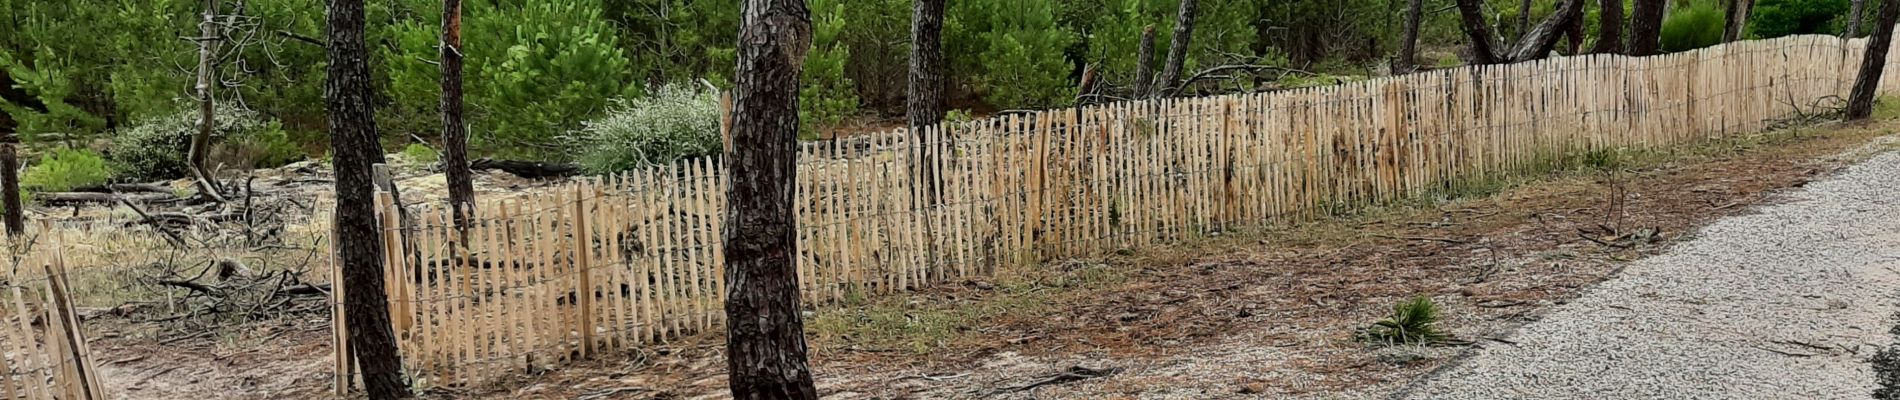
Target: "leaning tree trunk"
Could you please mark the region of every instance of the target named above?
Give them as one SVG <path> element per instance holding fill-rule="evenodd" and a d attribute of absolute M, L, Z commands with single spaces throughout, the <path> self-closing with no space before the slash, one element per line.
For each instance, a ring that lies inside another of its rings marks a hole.
<path fill-rule="evenodd" d="M 1858 38 L 1864 17 L 1866 0 L 1851 0 L 1851 6 L 1844 37 L 1849 39 Z"/>
<path fill-rule="evenodd" d="M 1882 4 L 1860 69 L 1850 95 L 1846 116 L 1850 120 L 1859 120 L 1868 118 L 1871 114 L 1877 90 L 1883 74 L 1893 37 L 1893 28 L 1900 19 L 1900 0 L 1885 0 Z"/>
<path fill-rule="evenodd" d="M 1189 49 L 1195 22 L 1198 0 L 1181 0 L 1166 63 L 1159 79 L 1156 83 L 1155 97 L 1169 96 L 1181 89 L 1176 87 L 1180 78 Z"/>
<path fill-rule="evenodd" d="M 1664 0 L 1634 0 L 1634 7 L 1632 11 L 1632 24 L 1629 40 L 1629 55 L 1636 56 L 1648 56 L 1660 53 L 1660 33 L 1664 12 Z"/>
<path fill-rule="evenodd" d="M 1499 46 L 1482 13 L 1481 0 L 1456 0 L 1456 7 L 1459 12 L 1461 20 L 1461 27 L 1469 42 L 1470 64 L 1478 65 L 1487 64 L 1497 64 L 1505 61 L 1498 53 Z"/>
<path fill-rule="evenodd" d="M 767 399 L 809 400 L 817 397 L 808 361 L 800 309 L 799 285 L 792 255 L 797 253 L 793 201 L 796 177 L 796 138 L 799 125 L 798 96 L 801 67 L 812 40 L 810 15 L 803 0 L 745 0 L 738 49 L 730 146 L 724 159 L 730 176 L 723 237 L 727 287 L 727 364 L 731 394 L 738 400 Z"/>
<path fill-rule="evenodd" d="M 458 232 L 465 232 L 474 200 L 472 177 L 467 152 L 467 129 L 463 121 L 464 106 L 463 99 L 463 59 L 461 33 L 461 0 L 444 0 L 440 54 L 441 94 L 442 139 L 444 148 L 443 167 L 445 171 L 450 205 Z"/>
<path fill-rule="evenodd" d="M 916 158 L 914 176 L 919 183 L 917 196 L 926 204 L 936 204 L 940 198 L 939 187 L 933 156 L 937 153 L 927 150 L 938 145 L 939 138 L 926 137 L 927 129 L 940 123 L 944 117 L 944 57 L 942 52 L 941 33 L 944 23 L 945 0 L 914 0 L 913 9 L 907 104 L 908 123 L 912 136 L 921 144 L 914 149 Z"/>
<path fill-rule="evenodd" d="M 200 106 L 200 113 L 197 129 L 189 142 L 187 157 L 188 168 L 193 175 L 200 192 L 209 198 L 222 202 L 223 197 L 206 170 L 211 136 L 215 127 L 215 112 L 214 87 L 216 80 L 214 68 L 215 64 L 216 43 L 220 40 L 215 20 L 218 4 L 218 0 L 205 0 L 200 27 L 200 37 L 196 38 L 199 48 L 199 60 L 195 90 Z"/>
<path fill-rule="evenodd" d="M 1592 49 L 1592 53 L 1602 53 L 1619 54 L 1624 52 L 1623 39 L 1623 28 L 1627 22 L 1624 17 L 1624 11 L 1623 0 L 1600 0 L 1598 40 Z"/>
<path fill-rule="evenodd" d="M 1394 74 L 1400 74 L 1409 73 L 1417 70 L 1417 43 L 1422 15 L 1423 0 L 1409 0 L 1404 23 L 1404 31 L 1399 54 L 1393 63 L 1392 68 Z"/>
<path fill-rule="evenodd" d="M 1726 18 L 1725 27 L 1723 38 L 1723 43 L 1729 43 L 1740 39 L 1743 33 L 1753 5 L 1753 0 L 1727 0 L 1725 14 Z"/>
<path fill-rule="evenodd" d="M 371 399 L 391 399 L 408 397 L 410 393 L 403 377 L 400 355 L 394 339 L 383 281 L 383 251 L 373 199 L 372 165 L 381 155 L 371 102 L 371 79 L 364 39 L 364 0 L 329 0 L 326 19 L 326 31 L 328 39 L 325 93 L 331 135 L 336 192 L 335 237 L 343 280 L 351 295 L 345 298 L 346 323 L 351 332 L 350 343 L 362 372 L 365 387 Z"/>
<path fill-rule="evenodd" d="M 1571 25 L 1580 23 L 1583 13 L 1584 0 L 1566 0 L 1558 5 L 1557 11 L 1528 31 L 1518 41 L 1517 45 L 1505 59 L 1510 62 L 1521 62 L 1546 58 Z"/>
<path fill-rule="evenodd" d="M 1155 53 L 1155 26 L 1147 25 L 1144 29 L 1140 39 L 1137 57 L 1137 64 L 1135 68 L 1134 98 L 1143 99 L 1152 97 L 1153 85 L 1155 78 L 1153 68 Z"/>

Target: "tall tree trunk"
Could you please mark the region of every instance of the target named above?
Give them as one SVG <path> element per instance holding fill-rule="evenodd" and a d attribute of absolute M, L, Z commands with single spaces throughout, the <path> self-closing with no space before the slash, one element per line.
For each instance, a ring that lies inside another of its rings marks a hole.
<path fill-rule="evenodd" d="M 1155 56 L 1155 47 L 1156 43 L 1155 26 L 1151 24 L 1146 26 L 1143 31 L 1138 48 L 1134 87 L 1134 97 L 1143 99 L 1152 97 L 1153 86 L 1155 75 L 1153 68 Z"/>
<path fill-rule="evenodd" d="M 1624 6 L 1623 0 L 1600 0 L 1598 40 L 1592 49 L 1592 53 L 1614 53 L 1619 54 L 1624 52 L 1622 36 L 1624 26 L 1627 22 L 1624 17 Z"/>
<path fill-rule="evenodd" d="M 1470 64 L 1495 64 L 1505 62 L 1498 52 L 1499 46 L 1482 12 L 1482 5 L 1480 0 L 1456 0 L 1456 6 L 1461 18 L 1461 27 L 1469 42 Z"/>
<path fill-rule="evenodd" d="M 1570 23 L 1566 25 L 1567 27 L 1565 35 L 1567 39 L 1565 53 L 1569 55 L 1580 55 L 1582 45 L 1585 40 L 1586 30 L 1586 22 L 1583 17 L 1584 14 L 1580 13 L 1577 17 L 1572 19 Z"/>
<path fill-rule="evenodd" d="M 726 308 L 728 331 L 727 365 L 732 396 L 739 400 L 766 399 L 810 400 L 818 397 L 809 367 L 800 311 L 799 283 L 792 256 L 797 251 L 793 202 L 796 177 L 796 138 L 799 125 L 798 96 L 801 67 L 812 40 L 810 16 L 804 0 L 745 0 L 739 41 L 731 141 L 725 161 L 730 178 L 724 233 L 725 276 L 728 283 Z"/>
<path fill-rule="evenodd" d="M 17 152 L 17 148 L 20 141 L 13 127 L 5 127 L 4 132 L 0 132 L 0 192 L 0 206 L 4 207 L 4 223 L 7 234 L 10 239 L 21 239 L 24 232 L 24 224 L 23 203 L 20 192 L 19 173 L 20 165 Z"/>
<path fill-rule="evenodd" d="M 1634 0 L 1634 7 L 1632 11 L 1632 23 L 1628 55 L 1637 56 L 1648 56 L 1660 53 L 1660 32 L 1665 8 L 1663 0 Z"/>
<path fill-rule="evenodd" d="M 1393 63 L 1392 68 L 1394 74 L 1400 74 L 1409 73 L 1417 70 L 1417 43 L 1422 15 L 1423 0 L 1409 0 L 1404 23 L 1404 31 L 1399 54 Z"/>
<path fill-rule="evenodd" d="M 1532 10 L 1533 4 L 1532 0 L 1522 0 L 1518 12 L 1518 22 L 1515 33 L 1521 38 L 1529 31 L 1532 19 Z"/>
<path fill-rule="evenodd" d="M 1865 6 L 1866 0 L 1851 0 L 1851 6 L 1845 34 L 1845 38 L 1851 39 L 1859 36 L 1861 26 L 1864 18 Z"/>
<path fill-rule="evenodd" d="M 459 231 L 465 230 L 474 200 L 474 194 L 467 150 L 467 130 L 463 120 L 464 107 L 463 96 L 463 60 L 461 32 L 462 0 L 444 0 L 440 49 L 441 96 L 442 138 L 444 148 L 443 167 L 445 171 L 452 214 Z"/>
<path fill-rule="evenodd" d="M 382 155 L 371 105 L 372 88 L 364 37 L 364 0 L 329 0 L 326 16 L 327 56 L 325 95 L 328 111 L 328 125 L 331 135 L 336 192 L 335 232 L 342 275 L 351 295 L 346 297 L 346 323 L 352 334 L 349 339 L 361 369 L 366 390 L 371 399 L 392 399 L 408 397 L 410 393 L 404 380 L 400 357 L 391 326 L 382 273 L 384 247 L 380 238 L 373 197 L 372 164 Z"/>
<path fill-rule="evenodd" d="M 1517 45 L 1505 59 L 1510 62 L 1523 62 L 1547 57 L 1571 25 L 1580 23 L 1583 12 L 1584 0 L 1566 0 L 1557 5 L 1558 10 L 1528 31 L 1518 41 Z"/>
<path fill-rule="evenodd" d="M 913 130 L 940 123 L 944 116 L 944 56 L 942 52 L 941 33 L 944 23 L 945 0 L 914 0 L 911 33 L 911 56 L 909 62 L 909 94 L 907 104 L 907 114 L 909 125 Z"/>
<path fill-rule="evenodd" d="M 1727 43 L 1740 40 L 1746 26 L 1747 21 L 1752 10 L 1753 0 L 1727 0 L 1725 15 L 1726 17 L 1725 28 L 1723 38 L 1723 43 Z"/>
<path fill-rule="evenodd" d="M 933 156 L 938 152 L 928 151 L 932 147 L 938 147 L 941 137 L 926 137 L 927 128 L 938 124 L 944 119 L 944 56 L 942 51 L 941 34 L 944 23 L 945 0 L 914 0 L 911 33 L 911 53 L 909 64 L 907 115 L 911 134 L 922 144 L 914 149 L 917 161 L 913 176 L 919 183 L 917 196 L 927 204 L 937 204 L 941 197 Z"/>
<path fill-rule="evenodd" d="M 1197 9 L 1198 0 L 1180 0 L 1178 12 L 1166 63 L 1160 78 L 1156 84 L 1156 97 L 1171 96 L 1181 88 L 1176 87 L 1180 78 L 1189 49 L 1194 28 Z"/>
<path fill-rule="evenodd" d="M 214 97 L 216 44 L 221 40 L 215 19 L 217 14 L 218 0 L 205 0 L 200 27 L 200 36 L 196 40 L 199 46 L 199 61 L 195 88 L 200 107 L 200 114 L 197 129 L 189 142 L 187 158 L 188 168 L 192 174 L 201 193 L 220 202 L 224 201 L 216 185 L 205 169 L 209 150 L 211 136 L 215 128 L 215 101 Z"/>
<path fill-rule="evenodd" d="M 1872 111 L 1877 90 L 1883 74 L 1893 37 L 1893 28 L 1900 19 L 1900 0 L 1884 0 L 1881 5 L 1876 24 L 1872 28 L 1871 37 L 1859 72 L 1851 92 L 1846 114 L 1848 120 L 1859 120 L 1868 118 Z"/>
<path fill-rule="evenodd" d="M 19 179 L 19 162 L 16 148 L 20 142 L 17 132 L 17 123 L 8 112 L 0 111 L 0 208 L 5 208 L 0 213 L 0 219 L 4 220 L 5 231 L 10 239 L 19 239 L 24 231 L 24 218 Z M 8 71 L 0 67 L 0 100 L 31 110 L 43 113 L 49 110 L 38 98 L 16 86 Z"/>

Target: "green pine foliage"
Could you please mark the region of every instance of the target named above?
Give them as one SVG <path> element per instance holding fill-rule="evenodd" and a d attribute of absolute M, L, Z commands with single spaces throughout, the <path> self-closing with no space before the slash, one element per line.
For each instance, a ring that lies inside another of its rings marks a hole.
<path fill-rule="evenodd" d="M 1839 28 L 1836 22 L 1843 19 L 1850 9 L 1849 0 L 1758 0 L 1751 14 L 1748 28 L 1752 37 L 1761 38 L 1771 38 L 1791 35 L 1806 34 L 1835 33 Z M 1878 1 L 1868 1 L 1866 14 L 1875 14 L 1878 7 Z"/>
<path fill-rule="evenodd" d="M 851 50 L 842 39 L 847 23 L 844 17 L 847 9 L 845 2 L 834 0 L 813 0 L 811 4 L 813 16 L 813 44 L 804 61 L 799 98 L 799 112 L 802 125 L 800 135 L 802 139 L 816 139 L 819 131 L 833 127 L 858 110 L 859 100 L 853 81 L 846 75 L 846 64 L 850 57 Z"/>
<path fill-rule="evenodd" d="M 37 163 L 28 168 L 21 177 L 21 187 L 26 190 L 49 192 L 69 191 L 75 188 L 107 183 L 112 177 L 112 173 L 105 159 L 98 154 L 88 150 L 62 148 L 43 155 Z"/>
<path fill-rule="evenodd" d="M 1664 51 L 1673 52 L 1685 51 L 1720 44 L 1726 23 L 1724 12 L 1711 2 L 1702 2 L 1681 7 L 1673 11 L 1664 22 L 1660 35 L 1660 45 Z"/>

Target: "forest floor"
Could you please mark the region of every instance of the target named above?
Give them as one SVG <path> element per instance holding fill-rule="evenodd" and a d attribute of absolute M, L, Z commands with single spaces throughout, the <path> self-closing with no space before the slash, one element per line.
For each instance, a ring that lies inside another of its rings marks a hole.
<path fill-rule="evenodd" d="M 1748 213 L 1782 193 L 1899 146 L 1892 134 L 1900 121 L 1887 118 L 1867 124 L 1831 124 L 1677 149 L 1669 153 L 1631 156 L 1606 168 L 1581 168 L 1495 184 L 1496 191 L 1375 208 L 1325 221 L 1221 234 L 1172 246 L 1136 249 L 1100 259 L 1053 262 L 1023 276 L 947 285 L 908 295 L 816 313 L 807 323 L 820 390 L 830 398 L 1214 398 L 1239 397 L 1381 398 L 1477 349 L 1510 342 L 1509 333 L 1543 317 L 1639 259 L 1667 251 L 1721 218 Z M 651 348 L 633 358 L 573 367 L 509 384 L 506 391 L 440 393 L 445 397 L 554 398 L 613 394 L 602 398 L 723 398 L 722 335 L 706 334 Z M 1428 347 L 1374 347 L 1356 340 L 1357 331 L 1388 315 L 1396 302 L 1421 295 L 1434 297 L 1445 313 L 1442 325 L 1458 339 L 1451 345 Z"/>
<path fill-rule="evenodd" d="M 1828 124 L 1651 153 L 1621 155 L 1604 164 L 1494 182 L 1480 190 L 1385 206 L 1304 224 L 1218 233 L 1169 246 L 1133 249 L 1098 259 L 1055 261 L 1006 277 L 961 282 L 811 313 L 807 324 L 820 391 L 830 398 L 1209 398 L 1244 397 L 1369 398 L 1384 396 L 1461 359 L 1460 355 L 1510 340 L 1508 334 L 1553 312 L 1637 260 L 1669 250 L 1712 222 L 1776 201 L 1778 194 L 1899 146 L 1892 136 L 1900 121 L 1890 115 L 1866 124 Z M 107 316 L 89 322 L 96 357 L 112 391 L 129 398 L 171 399 L 316 397 L 330 388 L 327 320 L 313 316 L 244 325 L 249 332 L 156 340 L 130 323 Z M 608 357 L 483 389 L 437 389 L 427 395 L 442 398 L 564 398 L 619 399 L 724 397 L 723 335 L 711 332 L 645 348 L 627 357 Z M 1354 339 L 1359 330 L 1390 313 L 1394 304 L 1422 294 L 1440 302 L 1453 344 L 1429 347 L 1374 347 Z"/>

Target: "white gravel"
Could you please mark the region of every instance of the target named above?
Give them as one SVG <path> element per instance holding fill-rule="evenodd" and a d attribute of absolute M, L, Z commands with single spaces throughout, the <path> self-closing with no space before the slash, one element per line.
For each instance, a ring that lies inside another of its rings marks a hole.
<path fill-rule="evenodd" d="M 1888 152 L 1789 194 L 1752 214 L 1733 217 L 1712 224 L 1667 253 L 1631 263 L 1624 271 L 1499 341 L 1481 337 L 1470 356 L 1414 383 L 1391 397 L 1411 399 L 1867 399 L 1877 384 L 1868 358 L 1889 343 L 1900 285 L 1900 153 Z"/>

